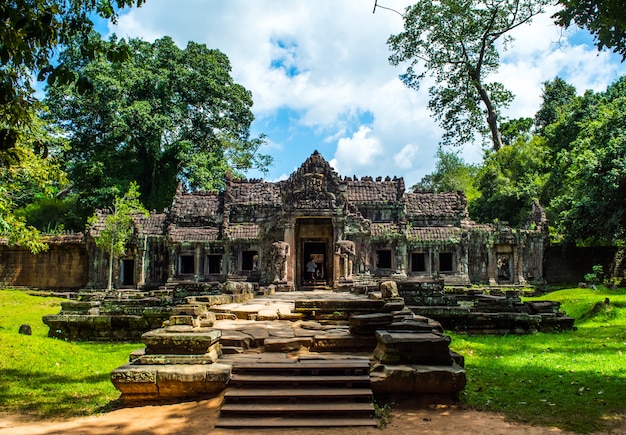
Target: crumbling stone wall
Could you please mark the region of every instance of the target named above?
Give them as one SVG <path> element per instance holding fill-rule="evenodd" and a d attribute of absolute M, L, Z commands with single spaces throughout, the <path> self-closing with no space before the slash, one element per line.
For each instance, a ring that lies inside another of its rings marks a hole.
<path fill-rule="evenodd" d="M 35 255 L 26 249 L 15 246 L 9 246 L 5 244 L 0 244 L 0 283 L 5 286 L 15 286 L 44 289 L 57 289 L 70 290 L 83 288 L 88 282 L 89 260 L 82 235 L 67 235 L 48 239 L 49 250 Z"/>

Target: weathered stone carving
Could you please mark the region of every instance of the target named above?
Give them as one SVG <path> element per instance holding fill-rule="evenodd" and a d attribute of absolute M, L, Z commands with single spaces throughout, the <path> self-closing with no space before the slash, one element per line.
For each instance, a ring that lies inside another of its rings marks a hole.
<path fill-rule="evenodd" d="M 353 266 L 354 260 L 356 256 L 356 250 L 354 242 L 347 240 L 341 240 L 336 243 L 337 251 L 338 256 L 339 254 L 339 264 L 341 276 L 344 280 L 348 280 L 352 279 L 353 270 Z"/>
<path fill-rule="evenodd" d="M 282 241 L 279 241 L 272 243 L 270 251 L 269 268 L 271 279 L 274 283 L 282 283 L 287 281 L 287 261 L 289 257 L 290 250 L 289 243 Z"/>

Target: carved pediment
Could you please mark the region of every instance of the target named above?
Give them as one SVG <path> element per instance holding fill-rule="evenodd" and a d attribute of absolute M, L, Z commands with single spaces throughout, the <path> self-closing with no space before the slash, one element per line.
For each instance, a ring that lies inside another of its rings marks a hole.
<path fill-rule="evenodd" d="M 285 181 L 281 189 L 284 204 L 286 208 L 292 209 L 318 210 L 322 209 L 333 210 L 338 207 L 342 207 L 346 199 L 346 184 L 341 182 L 337 174 L 323 157 L 316 150 L 302 165 L 298 170 L 292 173 L 288 180 Z"/>

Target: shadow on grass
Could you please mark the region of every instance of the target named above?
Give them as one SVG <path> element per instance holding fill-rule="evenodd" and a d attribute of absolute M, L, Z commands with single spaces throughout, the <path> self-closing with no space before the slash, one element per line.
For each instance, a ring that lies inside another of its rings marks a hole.
<path fill-rule="evenodd" d="M 110 382 L 110 377 L 109 373 L 66 376 L 36 371 L 26 368 L 22 370 L 18 369 L 1 370 L 0 375 L 0 409 L 6 412 L 14 412 L 28 415 L 34 418 L 82 416 L 104 408 L 113 397 L 107 398 L 103 391 L 107 389 Z M 110 389 L 113 393 L 114 389 L 111 384 Z"/>
<path fill-rule="evenodd" d="M 456 338 L 465 349 L 456 349 L 454 339 L 451 347 L 465 354 L 468 383 L 463 395 L 464 402 L 477 409 L 501 412 L 514 421 L 557 427 L 578 432 L 589 432 L 609 429 L 616 424 L 615 418 L 624 418 L 624 406 L 623 397 L 626 390 L 626 367 L 621 352 L 625 352 L 626 332 L 623 328 L 609 328 L 599 337 L 592 339 L 576 333 L 540 334 L 533 336 L 513 336 L 493 338 L 482 337 Z M 611 336 L 614 331 L 618 336 Z"/>

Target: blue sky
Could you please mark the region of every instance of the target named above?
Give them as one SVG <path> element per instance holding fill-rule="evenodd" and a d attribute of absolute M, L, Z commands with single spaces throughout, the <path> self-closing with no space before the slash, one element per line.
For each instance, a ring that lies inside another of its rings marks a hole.
<path fill-rule="evenodd" d="M 406 87 L 397 79 L 404 69 L 389 65 L 386 41 L 390 35 L 402 31 L 403 20 L 395 13 L 379 9 L 373 14 L 374 0 L 176 0 L 148 0 L 144 6 L 123 13 L 117 25 L 110 25 L 102 33 L 115 33 L 121 37 L 139 37 L 151 41 L 169 34 L 181 48 L 191 40 L 221 50 L 231 59 L 233 78 L 253 93 L 255 119 L 252 135 L 267 134 L 269 142 L 264 152 L 274 156 L 274 164 L 265 178 L 272 181 L 286 178 L 315 150 L 320 151 L 340 175 L 403 176 L 409 187 L 434 169 L 441 132 L 427 109 L 427 83 L 419 93 Z M 559 76 L 577 87 L 579 94 L 589 89 L 599 92 L 626 72 L 626 64 L 620 63 L 620 57 L 604 52 L 598 53 L 587 34 L 576 29 L 563 30 L 553 25 L 550 14 L 535 18 L 532 25 L 515 30 L 513 47 L 501 55 L 503 63 L 496 77 L 517 96 L 506 113 L 508 117 L 533 116 L 539 107 L 542 83 Z M 478 162 L 482 155 L 481 143 L 461 149 L 467 161 Z M 384 0 L 379 4 L 401 11 L 414 1 L 400 0 Z M 254 178 L 263 176 L 253 172 L 248 175 Z"/>

